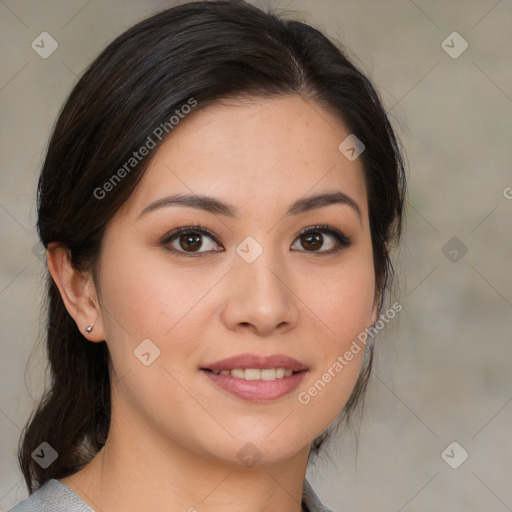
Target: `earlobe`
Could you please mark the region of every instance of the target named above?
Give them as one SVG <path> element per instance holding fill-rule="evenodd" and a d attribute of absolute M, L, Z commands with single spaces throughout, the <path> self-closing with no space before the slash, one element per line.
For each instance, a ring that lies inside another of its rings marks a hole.
<path fill-rule="evenodd" d="M 51 242 L 47 250 L 47 261 L 49 270 L 53 280 L 58 288 L 67 311 L 75 321 L 80 332 L 90 341 L 104 341 L 105 337 L 96 291 L 91 274 L 78 271 L 72 264 L 70 250 L 65 246 L 57 242 Z M 94 331 L 88 327 L 94 326 Z"/>

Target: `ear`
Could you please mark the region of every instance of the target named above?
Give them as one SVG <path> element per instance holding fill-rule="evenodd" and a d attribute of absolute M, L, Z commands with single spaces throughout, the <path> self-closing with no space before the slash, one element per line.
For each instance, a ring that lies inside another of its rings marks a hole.
<path fill-rule="evenodd" d="M 71 253 L 67 247 L 57 242 L 51 242 L 47 250 L 47 262 L 50 273 L 55 283 L 58 288 L 67 311 L 75 321 L 80 332 L 90 341 L 97 342 L 105 340 L 104 328 L 100 311 L 97 292 L 91 274 L 80 272 L 74 268 L 71 262 Z M 85 328 L 90 325 L 94 327 L 90 333 L 85 332 Z"/>

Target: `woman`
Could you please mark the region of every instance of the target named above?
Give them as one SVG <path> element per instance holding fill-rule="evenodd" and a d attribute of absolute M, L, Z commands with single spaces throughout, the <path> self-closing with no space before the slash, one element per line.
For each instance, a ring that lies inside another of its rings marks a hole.
<path fill-rule="evenodd" d="M 340 421 L 346 421 L 362 398 L 371 368 L 373 349 L 370 332 L 381 312 L 391 271 L 389 250 L 399 240 L 405 184 L 402 153 L 372 83 L 322 34 L 308 25 L 264 12 L 242 1 L 192 2 L 160 12 L 123 33 L 102 52 L 75 86 L 56 123 L 38 185 L 38 231 L 46 250 L 49 271 L 47 340 L 52 384 L 29 421 L 20 442 L 19 461 L 31 496 L 10 510 L 17 512 L 55 507 L 67 510 L 327 511 L 305 478 L 306 469 Z"/>

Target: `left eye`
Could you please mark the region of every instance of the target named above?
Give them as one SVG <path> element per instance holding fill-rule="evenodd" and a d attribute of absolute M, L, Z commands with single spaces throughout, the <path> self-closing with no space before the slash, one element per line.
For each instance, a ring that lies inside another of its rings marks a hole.
<path fill-rule="evenodd" d="M 180 256 L 191 257 L 196 257 L 194 253 L 223 252 L 223 248 L 214 248 L 215 244 L 220 246 L 220 242 L 215 235 L 205 228 L 198 226 L 188 226 L 179 228 L 171 232 L 163 239 L 161 243 L 167 250 Z M 338 230 L 325 225 L 321 225 L 308 228 L 300 233 L 295 240 L 300 240 L 300 245 L 304 248 L 306 252 L 324 254 L 331 254 L 339 251 L 344 248 L 349 247 L 352 243 L 351 239 Z M 210 239 L 214 243 L 210 249 L 199 251 L 204 248 L 203 237 Z M 330 247 L 326 250 L 319 250 L 325 243 L 326 236 L 331 239 Z M 297 251 L 293 244 L 290 249 Z"/>
<path fill-rule="evenodd" d="M 298 237 L 302 246 L 306 249 L 307 252 L 319 252 L 323 254 L 331 254 L 351 245 L 351 240 L 341 232 L 325 225 L 309 228 L 302 232 Z M 324 245 L 325 237 L 325 233 L 332 241 L 328 250 L 318 251 L 317 249 Z"/>

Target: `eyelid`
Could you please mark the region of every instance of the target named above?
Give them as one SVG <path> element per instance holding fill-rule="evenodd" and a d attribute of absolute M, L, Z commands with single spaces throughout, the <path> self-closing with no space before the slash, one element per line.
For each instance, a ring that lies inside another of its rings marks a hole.
<path fill-rule="evenodd" d="M 297 238 L 311 231 L 326 232 L 338 239 L 339 243 L 345 243 L 349 246 L 352 242 L 351 237 L 345 235 L 342 231 L 327 224 L 318 224 L 320 225 L 315 225 L 307 227 L 297 234 L 295 238 Z"/>
<path fill-rule="evenodd" d="M 205 226 L 198 224 L 193 224 L 191 225 L 183 226 L 172 230 L 164 236 L 159 245 L 167 246 L 174 238 L 184 233 L 188 233 L 192 232 L 207 236 L 211 238 L 219 245 L 221 244 L 219 237 Z M 184 254 L 194 254 L 192 253 L 181 253 Z"/>

